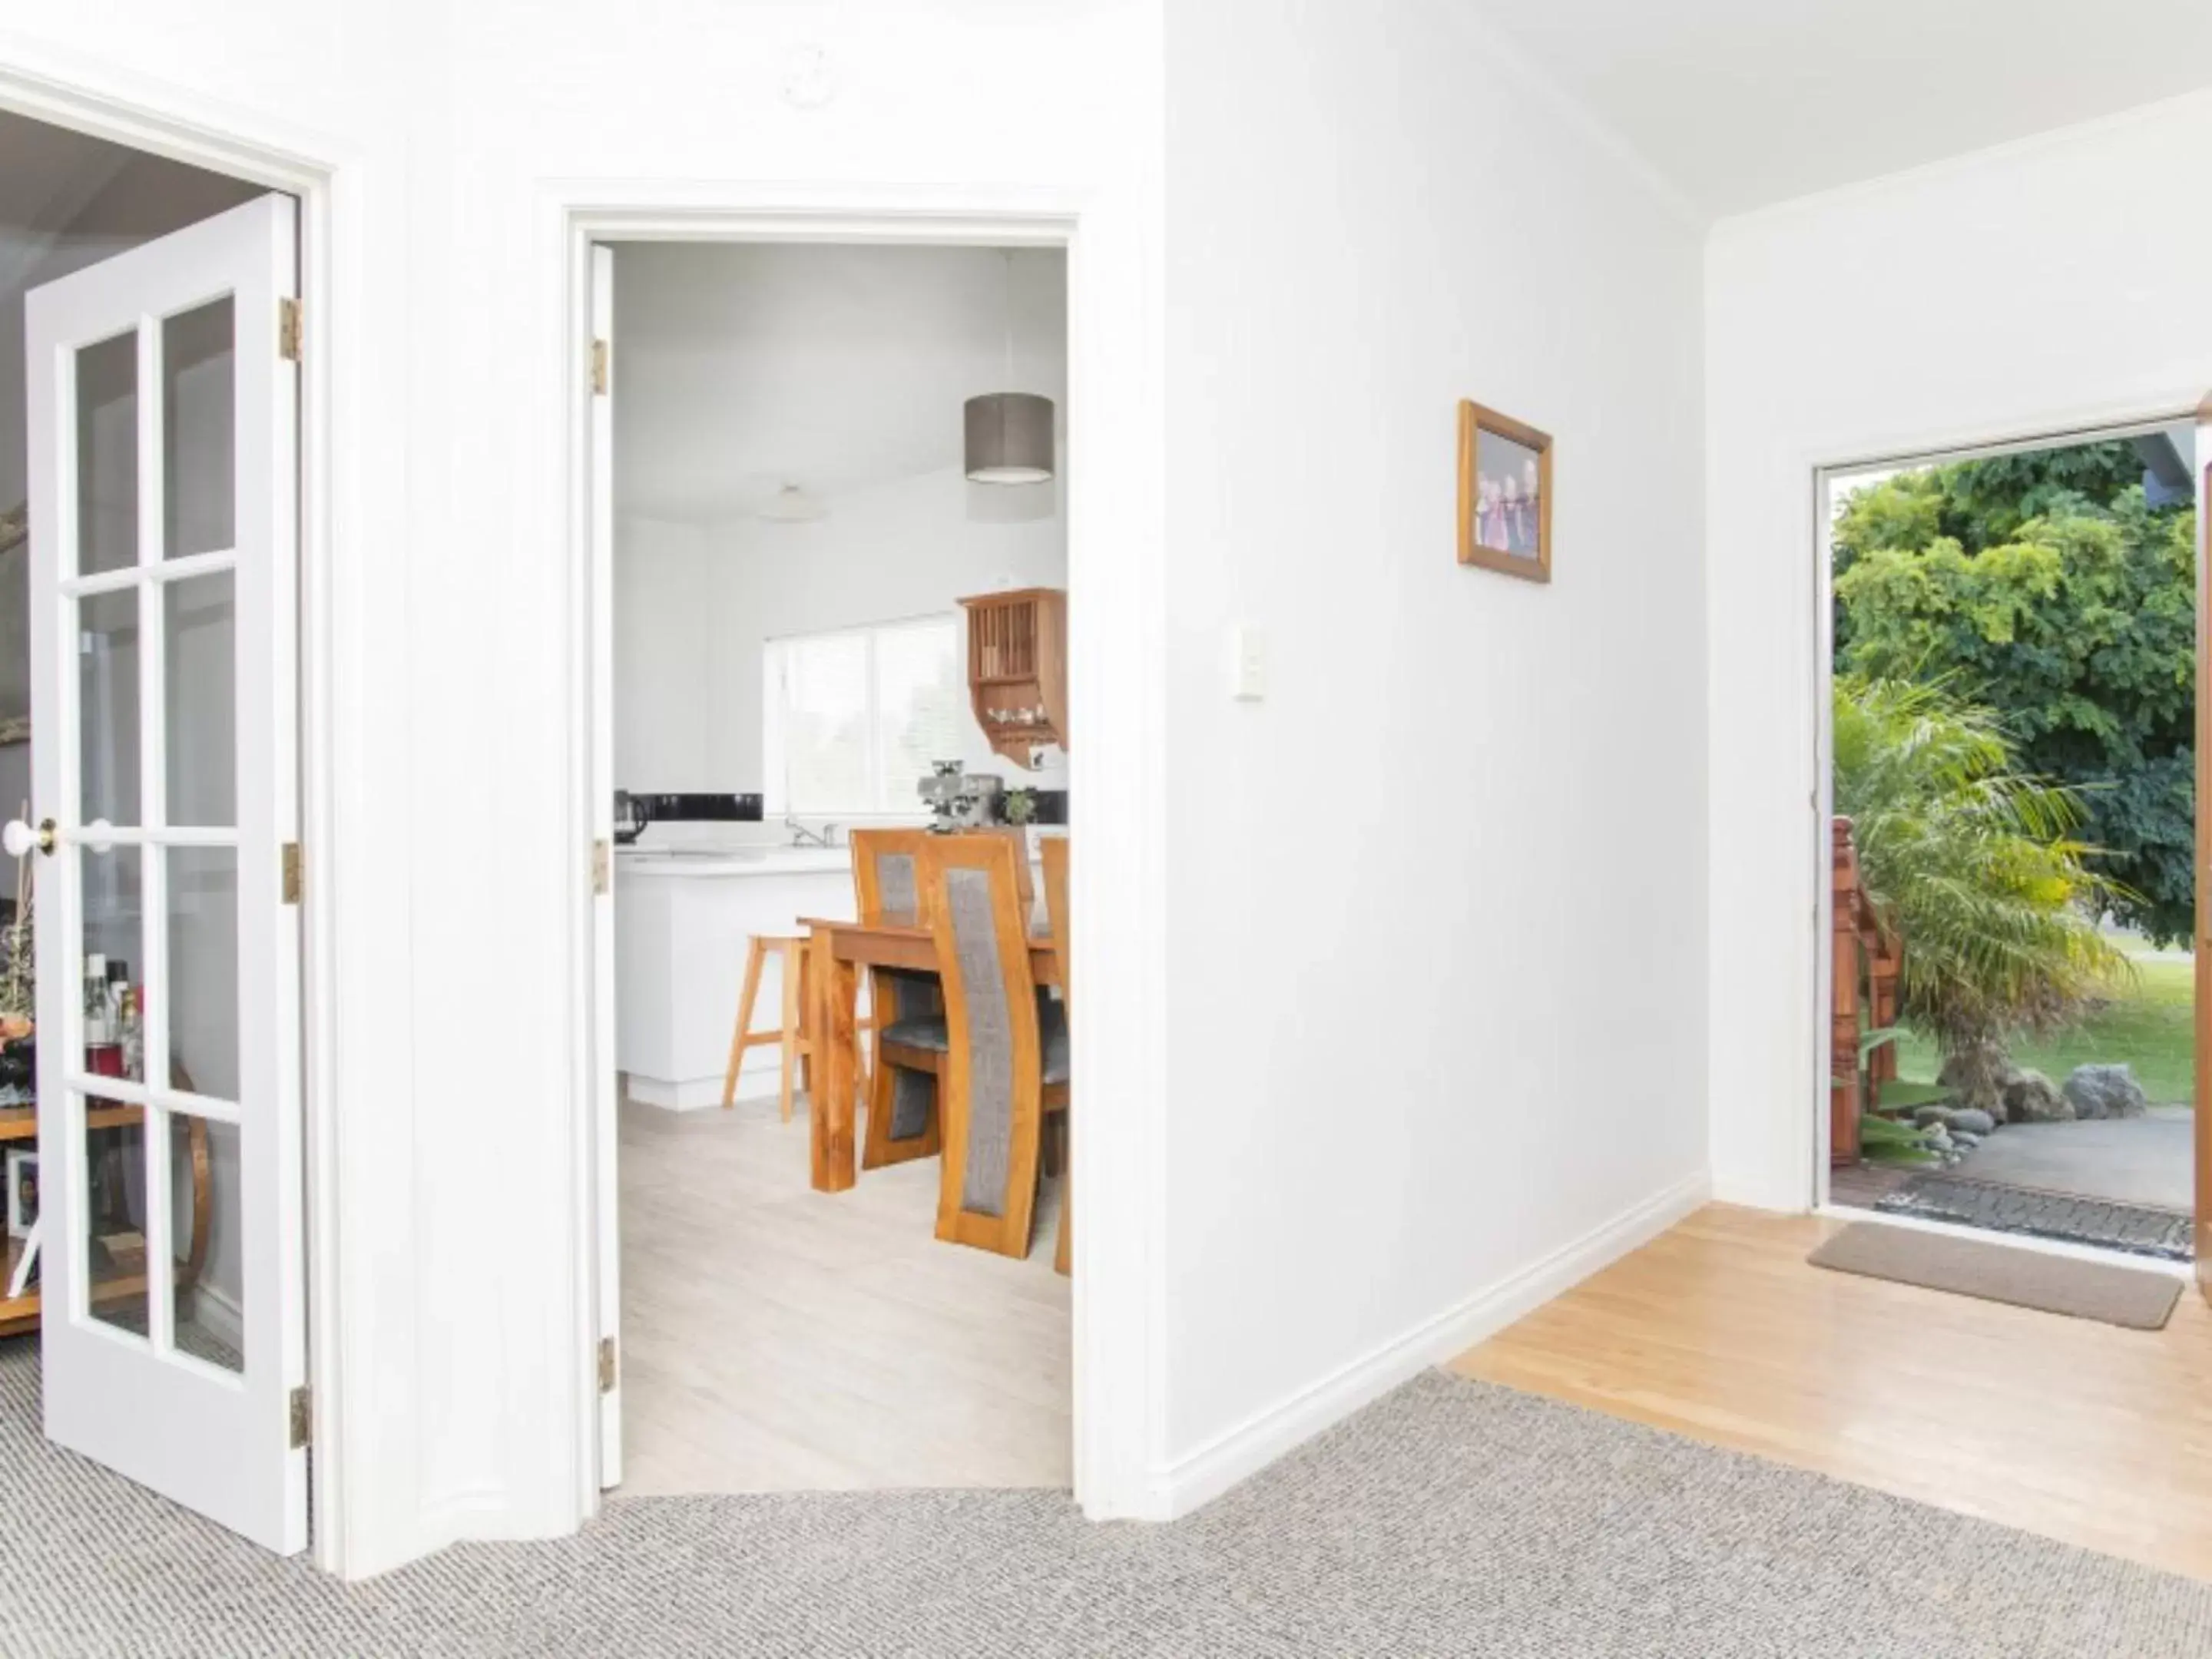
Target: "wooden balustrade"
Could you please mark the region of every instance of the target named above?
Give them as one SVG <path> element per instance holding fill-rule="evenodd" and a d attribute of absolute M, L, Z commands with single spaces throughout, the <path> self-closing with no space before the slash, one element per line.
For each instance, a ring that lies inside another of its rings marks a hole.
<path fill-rule="evenodd" d="M 1899 1018 L 1903 942 L 1867 893 L 1862 881 L 1850 818 L 1840 816 L 1833 819 L 1832 836 L 1832 979 L 1831 1022 L 1831 1163 L 1850 1164 L 1860 1158 L 1861 1112 L 1877 1103 L 1879 1085 L 1897 1077 L 1895 1043 L 1877 1048 L 1863 1073 L 1858 1048 L 1863 1030 L 1888 1029 Z M 1869 1088 L 1878 1091 L 1874 1101 L 1865 1096 Z"/>

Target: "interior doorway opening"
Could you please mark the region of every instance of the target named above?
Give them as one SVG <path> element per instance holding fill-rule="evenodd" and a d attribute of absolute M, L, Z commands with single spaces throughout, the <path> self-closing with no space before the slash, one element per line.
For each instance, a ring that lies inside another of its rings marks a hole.
<path fill-rule="evenodd" d="M 602 1315 L 600 1480 L 628 1494 L 939 1486 L 1069 1486 L 1073 1480 L 1072 1289 L 1060 1248 L 1072 1150 L 1066 1079 L 1066 986 L 1053 930 L 1052 871 L 1070 842 L 1066 675 L 1069 388 L 1066 251 L 968 242 L 622 241 L 593 248 L 593 520 L 602 566 L 595 583 L 595 788 L 609 817 L 606 896 L 595 903 Z M 979 943 L 939 901 L 961 890 L 1027 944 L 996 953 L 994 976 L 944 971 Z"/>
<path fill-rule="evenodd" d="M 1820 1197 L 1840 1209 L 2179 1265 L 2194 1257 L 2204 1014 L 2196 943 L 2200 935 L 2201 487 L 2197 420 L 2181 416 L 1984 449 L 1831 470 L 1820 477 L 1825 888 Z"/>
<path fill-rule="evenodd" d="M 11 1406 L 35 1404 L 47 1437 L 267 1547 L 289 1553 L 309 1541 L 306 1436 L 287 1433 L 307 1398 L 301 909 L 281 875 L 299 841 L 300 200 L 288 192 L 25 115 L 0 111 L 0 803 L 9 820 L 0 873 L 0 1143 L 4 1143 L 9 1224 L 0 1319 Z"/>

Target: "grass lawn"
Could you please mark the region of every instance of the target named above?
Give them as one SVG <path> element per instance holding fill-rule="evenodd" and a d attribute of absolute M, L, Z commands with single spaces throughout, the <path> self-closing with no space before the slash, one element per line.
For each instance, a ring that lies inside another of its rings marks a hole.
<path fill-rule="evenodd" d="M 2073 1067 L 2084 1063 L 2129 1063 L 2153 1104 L 2189 1104 L 2193 1096 L 2193 964 L 2189 961 L 2136 958 L 2135 987 L 2073 1026 L 2046 1039 L 2016 1042 L 2009 1050 L 2017 1065 L 2040 1071 L 2061 1085 Z M 1899 1039 L 1899 1079 L 1929 1084 L 1935 1079 L 1942 1061 L 1934 1043 L 1914 1032 Z"/>

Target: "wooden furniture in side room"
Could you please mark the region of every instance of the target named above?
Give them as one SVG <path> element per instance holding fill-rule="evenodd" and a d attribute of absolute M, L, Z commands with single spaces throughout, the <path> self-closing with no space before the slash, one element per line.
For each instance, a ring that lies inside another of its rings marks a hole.
<path fill-rule="evenodd" d="M 939 1068 L 948 1039 L 933 965 L 927 972 L 882 967 L 869 970 L 869 1001 L 875 1033 L 875 1062 L 866 1076 L 867 1117 L 861 1153 L 862 1168 L 873 1169 L 939 1154 L 941 1145 L 939 1108 Z M 857 915 L 861 922 L 921 923 L 922 917 L 918 860 L 929 832 L 921 830 L 856 830 L 850 833 Z"/>
<path fill-rule="evenodd" d="M 1072 1042 L 1072 979 L 1070 972 L 1070 912 L 1068 895 L 1069 842 L 1066 835 L 1042 838 L 1039 848 L 1042 865 L 1048 924 L 1059 969 L 1063 1017 Z M 1067 1155 L 1062 1160 L 1061 1206 L 1054 1263 L 1056 1271 L 1066 1275 L 1072 1272 L 1073 1141 L 1072 1108 L 1057 1120 L 1067 1144 Z"/>
<path fill-rule="evenodd" d="M 724 1109 L 732 1107 L 744 1054 L 754 1047 L 773 1042 L 781 1046 L 780 1111 L 783 1121 L 792 1120 L 794 1072 L 802 1073 L 803 1085 L 811 1096 L 814 1084 L 814 1044 L 807 1021 L 811 1002 L 806 994 L 807 953 L 804 936 L 756 935 L 750 937 L 720 1102 Z M 779 957 L 781 992 L 781 1018 L 779 1025 L 755 1031 L 751 1024 L 764 960 L 771 951 Z"/>
<path fill-rule="evenodd" d="M 859 1043 L 861 1028 L 855 1014 L 860 974 L 866 969 L 887 967 L 933 973 L 939 966 L 934 936 L 927 927 L 888 921 L 874 924 L 840 919 L 803 918 L 800 924 L 810 934 L 818 1059 L 824 1069 L 821 1088 L 811 1097 L 811 1184 L 816 1191 L 834 1192 L 849 1189 L 856 1181 L 853 1097 L 860 1062 Z M 1059 970 L 1049 938 L 1032 933 L 1028 945 L 1032 979 L 1039 985 L 1057 985 Z"/>
<path fill-rule="evenodd" d="M 1013 846 L 1003 836 L 952 836 L 932 839 L 921 855 L 921 879 L 933 933 L 951 1041 L 940 1077 L 944 1147 L 940 1167 L 937 1237 L 1019 1258 L 1030 1249 L 1044 1114 L 1066 1104 L 1068 1054 L 1064 1024 L 1045 1018 L 1030 966 L 1030 934 L 1018 898 Z"/>
<path fill-rule="evenodd" d="M 191 1178 L 191 1241 L 185 1255 L 174 1264 L 174 1284 L 179 1291 L 196 1284 L 205 1265 L 214 1201 L 209 1135 L 203 1119 L 182 1115 L 171 1121 L 185 1125 L 185 1148 Z M 143 1262 L 133 1271 L 112 1273 L 89 1285 L 88 1298 L 95 1306 L 144 1300 L 150 1279 Z M 42 1290 L 34 1285 L 15 1297 L 0 1297 L 0 1337 L 38 1331 L 41 1317 Z M 136 1104 L 88 1100 L 85 1107 L 88 1134 L 143 1126 L 145 1109 Z M 38 1129 L 35 1107 L 0 1108 L 0 1146 L 35 1139 Z M 12 1278 L 24 1240 L 8 1238 L 0 1264 L 0 1288 Z M 172 1072 L 176 1087 L 190 1091 L 190 1080 L 180 1066 Z"/>
<path fill-rule="evenodd" d="M 968 680 L 976 720 L 994 750 L 1028 769 L 1038 765 L 1036 750 L 1050 744 L 1067 749 L 1066 593 L 1063 590 L 1033 588 L 965 598 L 959 601 L 968 614 Z"/>

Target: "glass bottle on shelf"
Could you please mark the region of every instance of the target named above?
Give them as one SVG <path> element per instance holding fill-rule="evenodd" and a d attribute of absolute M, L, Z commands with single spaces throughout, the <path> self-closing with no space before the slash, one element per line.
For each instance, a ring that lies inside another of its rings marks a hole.
<path fill-rule="evenodd" d="M 93 1075 L 115 1077 L 121 1075 L 122 1054 L 116 1036 L 108 983 L 107 962 L 103 953 L 90 953 L 85 958 L 83 1024 L 86 1073 Z"/>
<path fill-rule="evenodd" d="M 143 989 L 125 983 L 119 986 L 118 1029 L 122 1060 L 122 1074 L 127 1080 L 143 1081 Z"/>

